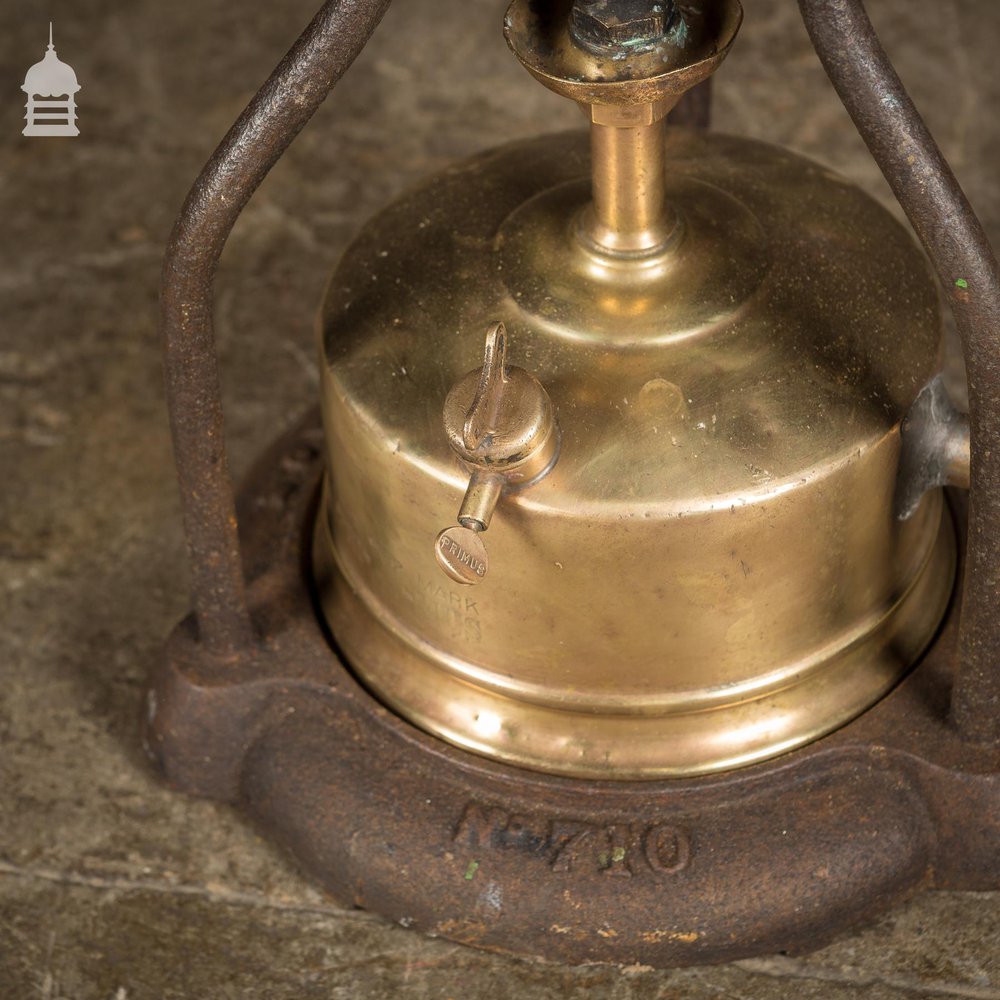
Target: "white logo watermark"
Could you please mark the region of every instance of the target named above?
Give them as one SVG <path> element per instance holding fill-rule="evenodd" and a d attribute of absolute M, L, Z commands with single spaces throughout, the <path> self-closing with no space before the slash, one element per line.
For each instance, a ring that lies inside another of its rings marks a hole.
<path fill-rule="evenodd" d="M 28 96 L 26 107 L 26 125 L 22 134 L 26 136 L 76 136 L 80 134 L 76 122 L 75 95 L 81 88 L 73 68 L 58 58 L 53 42 L 51 21 L 49 27 L 49 43 L 43 59 L 28 70 L 21 88 Z"/>

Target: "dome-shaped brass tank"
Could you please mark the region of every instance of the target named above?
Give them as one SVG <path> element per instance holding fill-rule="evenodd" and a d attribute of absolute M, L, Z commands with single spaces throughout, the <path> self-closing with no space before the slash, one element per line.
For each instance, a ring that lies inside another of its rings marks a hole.
<path fill-rule="evenodd" d="M 461 746 L 528 767 L 573 775 L 630 778 L 698 773 L 746 764 L 800 745 L 846 722 L 889 690 L 932 638 L 953 587 L 954 540 L 939 490 L 930 492 L 906 520 L 896 515 L 902 421 L 942 362 L 936 288 L 909 233 L 869 197 L 822 166 L 766 144 L 668 127 L 653 133 L 665 180 L 654 235 L 645 246 L 608 246 L 591 207 L 591 149 L 585 133 L 556 135 L 506 146 L 453 168 L 399 199 L 363 230 L 334 274 L 322 315 L 322 392 L 329 470 L 314 539 L 314 570 L 323 611 L 348 662 L 371 691 L 416 724 Z M 498 477 L 462 450 L 461 417 L 442 423 L 448 394 L 466 378 L 463 408 L 479 383 L 484 407 L 484 334 L 500 322 L 506 333 L 505 372 L 528 372 L 552 406 L 546 456 L 526 481 Z M 493 519 L 463 529 L 489 552 L 475 587 L 441 571 L 435 540 L 455 519 L 470 481 L 484 469 Z"/>

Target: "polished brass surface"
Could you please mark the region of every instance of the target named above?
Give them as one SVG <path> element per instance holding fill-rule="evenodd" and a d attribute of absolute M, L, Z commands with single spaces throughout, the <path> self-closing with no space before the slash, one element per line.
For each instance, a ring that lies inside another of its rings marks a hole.
<path fill-rule="evenodd" d="M 487 530 L 503 492 L 504 479 L 501 475 L 488 473 L 477 470 L 472 474 L 458 517 L 459 524 L 472 530 L 482 532 Z"/>
<path fill-rule="evenodd" d="M 590 113 L 606 124 L 638 125 L 666 115 L 685 92 L 712 74 L 728 54 L 743 19 L 740 0 L 729 0 L 684 6 L 661 42 L 629 53 L 627 59 L 612 51 L 601 53 L 578 45 L 572 34 L 570 16 L 573 0 L 552 0 L 543 4 L 530 0 L 513 0 L 507 11 L 504 26 L 506 41 L 521 63 L 541 84 L 587 107 Z"/>
<path fill-rule="evenodd" d="M 579 221 L 578 234 L 599 252 L 611 256 L 651 255 L 663 250 L 676 235 L 677 217 L 665 198 L 664 119 L 687 90 L 708 77 L 728 54 L 743 19 L 739 0 L 726 0 L 709 8 L 670 9 L 669 28 L 662 36 L 639 47 L 613 47 L 606 51 L 581 45 L 573 28 L 573 17 L 580 12 L 559 1 L 545 6 L 525 0 L 513 0 L 506 15 L 505 32 L 508 44 L 527 69 L 548 88 L 581 104 L 591 121 L 592 165 L 591 202 Z"/>
<path fill-rule="evenodd" d="M 516 207 L 501 223 L 496 240 L 499 280 L 533 324 L 544 325 L 550 334 L 582 345 L 648 348 L 679 343 L 735 320 L 754 298 L 770 269 L 766 233 L 757 215 L 721 186 L 697 179 L 688 172 L 670 172 L 664 182 L 666 197 L 678 218 L 670 241 L 656 253 L 634 257 L 600 249 L 587 238 L 586 222 L 590 205 L 590 184 L 585 176 L 548 187 Z M 567 240 L 567 219 L 575 238 Z"/>
<path fill-rule="evenodd" d="M 461 524 L 444 529 L 436 539 L 435 552 L 438 563 L 445 574 L 456 583 L 467 585 L 478 583 L 488 572 L 488 555 L 484 545 L 476 529 Z"/>
<path fill-rule="evenodd" d="M 525 485 L 535 481 L 549 470 L 558 453 L 559 434 L 550 397 L 540 382 L 523 368 L 507 364 L 506 332 L 503 323 L 494 323 L 487 334 L 483 365 L 467 373 L 448 393 L 443 405 L 443 422 L 448 441 L 458 456 L 475 471 L 497 473 L 510 485 Z"/>
<path fill-rule="evenodd" d="M 523 369 L 507 365 L 507 335 L 503 322 L 496 322 L 487 330 L 483 366 L 470 372 L 454 386 L 445 401 L 443 413 L 444 430 L 455 453 L 471 468 L 471 477 L 458 514 L 459 526 L 442 530 L 435 542 L 436 557 L 443 571 L 456 583 L 478 584 L 488 571 L 488 558 L 483 541 L 472 535 L 487 531 L 503 491 L 528 487 L 549 472 L 558 455 L 559 435 L 550 398 L 539 381 Z"/>
<path fill-rule="evenodd" d="M 667 203 L 665 192 L 665 122 L 661 119 L 649 125 L 626 127 L 592 124 L 591 135 L 593 168 L 592 203 L 585 212 L 581 233 L 593 244 L 595 250 L 617 255 L 653 254 L 667 245 L 677 227 L 677 216 Z"/>
<path fill-rule="evenodd" d="M 936 294 L 923 259 L 905 230 L 870 198 L 821 166 L 762 143 L 667 129 L 665 191 L 677 216 L 676 235 L 654 254 L 632 258 L 595 251 L 579 234 L 588 199 L 589 144 L 584 134 L 552 136 L 504 147 L 433 179 L 374 218 L 346 254 L 331 283 L 322 318 L 322 393 L 330 475 L 317 521 L 314 569 L 323 609 L 343 652 L 364 682 L 399 713 L 456 744 L 528 767 L 575 775 L 639 779 L 735 767 L 800 745 L 854 717 L 891 687 L 931 639 L 952 590 L 954 542 L 939 490 L 931 490 L 906 521 L 893 516 L 902 420 L 941 364 Z M 532 487 L 505 495 L 489 533 L 493 566 L 472 591 L 439 571 L 431 543 L 467 493 L 469 469 L 441 429 L 440 414 L 450 388 L 475 371 L 457 427 L 463 428 L 482 370 L 483 329 L 498 320 L 509 330 L 511 361 L 531 371 L 550 395 L 562 437 L 558 463 Z"/>

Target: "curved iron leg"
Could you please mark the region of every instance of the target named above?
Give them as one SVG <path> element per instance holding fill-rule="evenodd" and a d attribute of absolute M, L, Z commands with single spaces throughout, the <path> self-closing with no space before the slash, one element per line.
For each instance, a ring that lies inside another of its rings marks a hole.
<path fill-rule="evenodd" d="M 168 244 L 162 272 L 161 321 L 167 399 L 191 565 L 193 600 L 201 640 L 212 653 L 228 656 L 253 642 L 242 570 L 233 492 L 227 466 L 223 417 L 213 327 L 213 283 L 217 263 L 236 219 L 256 188 L 358 55 L 388 7 L 390 0 L 328 0 L 221 142 L 189 192 Z"/>
<path fill-rule="evenodd" d="M 937 273 L 955 317 L 968 372 L 972 447 L 968 540 L 958 646 L 959 666 L 952 698 L 952 717 L 964 737 L 977 742 L 1000 743 L 1000 558 L 1000 274 L 994 253 L 975 213 L 886 56 L 860 0 L 798 0 L 804 21 L 826 72 L 916 232 Z"/>

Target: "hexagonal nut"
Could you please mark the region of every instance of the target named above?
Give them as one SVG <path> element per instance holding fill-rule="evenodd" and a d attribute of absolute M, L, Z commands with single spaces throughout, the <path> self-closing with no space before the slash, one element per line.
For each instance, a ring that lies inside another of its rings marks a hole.
<path fill-rule="evenodd" d="M 570 22 L 570 32 L 574 40 L 585 48 L 605 52 L 609 50 L 634 48 L 654 43 L 663 37 L 671 27 L 675 13 L 674 0 L 577 0 L 573 5 Z"/>

